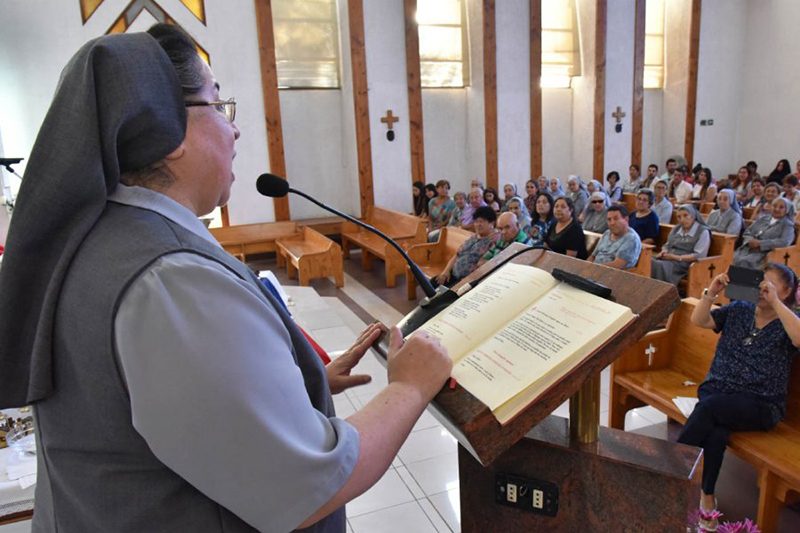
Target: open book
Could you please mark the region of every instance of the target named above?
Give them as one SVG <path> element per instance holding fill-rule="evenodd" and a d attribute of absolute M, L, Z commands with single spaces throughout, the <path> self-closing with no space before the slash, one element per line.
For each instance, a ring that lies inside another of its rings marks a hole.
<path fill-rule="evenodd" d="M 500 268 L 483 282 L 419 328 L 440 340 L 454 361 L 453 376 L 467 391 L 488 406 L 501 424 L 507 423 L 636 317 L 629 308 L 601 298 L 558 281 L 549 272 L 530 266 L 509 263 Z"/>

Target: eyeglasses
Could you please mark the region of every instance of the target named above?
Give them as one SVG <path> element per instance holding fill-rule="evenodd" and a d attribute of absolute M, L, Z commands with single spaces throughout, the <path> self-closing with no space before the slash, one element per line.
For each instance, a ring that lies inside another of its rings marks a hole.
<path fill-rule="evenodd" d="M 185 101 L 185 107 L 209 106 L 213 106 L 217 111 L 223 114 L 230 123 L 234 123 L 236 112 L 236 103 L 235 98 L 231 98 L 224 101 L 211 101 L 207 102 L 197 101 Z"/>
<path fill-rule="evenodd" d="M 604 203 L 604 200 L 592 200 L 591 203 L 595 204 L 600 203 Z"/>

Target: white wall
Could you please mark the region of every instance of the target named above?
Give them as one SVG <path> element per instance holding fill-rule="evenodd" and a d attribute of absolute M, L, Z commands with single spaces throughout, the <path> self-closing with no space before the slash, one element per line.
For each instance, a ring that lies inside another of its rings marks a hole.
<path fill-rule="evenodd" d="M 740 124 L 739 117 L 739 107 L 742 97 L 743 66 L 741 60 L 745 53 L 745 41 L 739 31 L 730 31 L 747 27 L 747 0 L 704 0 L 701 21 L 696 122 L 695 127 L 694 164 L 701 163 L 712 170 L 712 174 L 718 178 L 737 171 L 741 163 L 737 163 L 736 150 Z M 713 126 L 701 126 L 700 121 L 704 119 L 714 119 Z"/>
<path fill-rule="evenodd" d="M 457 191 L 466 192 L 469 184 L 468 174 L 466 170 L 467 150 L 467 89 L 422 89 L 422 96 L 425 170 L 426 180 L 432 183 L 444 178 L 451 183 L 451 194 Z"/>
<path fill-rule="evenodd" d="M 659 173 L 663 173 L 665 157 L 662 145 L 663 123 L 663 91 L 659 89 L 644 89 L 643 120 L 642 154 L 641 169 L 642 175 L 646 175 L 646 169 L 649 164 L 656 164 L 659 168 Z"/>
<path fill-rule="evenodd" d="M 607 4 L 606 61 L 604 141 L 604 175 L 613 170 L 618 171 L 623 179 L 627 177 L 627 170 L 631 162 L 632 134 L 633 74 L 633 61 L 635 0 L 617 0 Z M 622 118 L 622 131 L 617 133 L 615 129 L 616 121 L 612 115 L 619 106 L 626 116 Z"/>
<path fill-rule="evenodd" d="M 665 80 L 663 94 L 662 113 L 662 153 L 664 158 L 684 154 L 685 125 L 688 81 L 688 68 L 691 4 L 690 0 L 671 0 L 665 3 L 665 20 L 666 24 L 665 33 Z M 660 172 L 664 172 L 664 161 L 659 161 Z M 714 16 L 707 12 L 706 16 Z"/>
<path fill-rule="evenodd" d="M 796 23 L 800 18 L 800 2 L 772 0 L 767 9 L 762 2 L 746 2 L 746 22 L 739 27 L 731 30 L 746 34 L 743 66 L 740 80 L 743 85 L 742 99 L 738 109 L 739 121 L 739 132 L 734 167 L 751 160 L 757 160 L 760 174 L 769 174 L 779 159 L 788 158 L 792 166 L 800 156 L 800 107 L 798 103 L 798 88 L 800 81 L 797 58 L 798 49 Z"/>
<path fill-rule="evenodd" d="M 531 163 L 530 152 L 531 131 L 530 124 L 530 13 L 528 0 L 508 0 L 496 3 L 496 49 L 497 59 L 498 165 L 499 187 L 501 192 L 505 183 L 515 183 L 520 191 L 524 191 L 525 182 L 531 177 L 530 168 Z"/>
<path fill-rule="evenodd" d="M 596 4 L 595 0 L 576 0 L 580 47 L 582 62 L 581 76 L 573 78 L 572 83 L 573 98 L 572 121 L 572 159 L 568 174 L 577 174 L 587 181 L 595 177 L 602 179 L 602 177 L 593 176 L 594 117 L 595 65 L 595 38 Z M 568 176 L 562 175 L 564 179 Z"/>
<path fill-rule="evenodd" d="M 566 177 L 573 173 L 572 153 L 573 145 L 572 135 L 573 113 L 573 90 L 568 88 L 564 89 L 542 89 L 542 150 L 543 158 L 542 165 L 543 175 L 550 177 L 555 176 Z"/>

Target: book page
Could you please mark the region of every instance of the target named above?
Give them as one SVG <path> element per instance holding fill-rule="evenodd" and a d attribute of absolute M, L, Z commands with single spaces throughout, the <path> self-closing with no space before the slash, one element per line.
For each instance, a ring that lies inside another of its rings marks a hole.
<path fill-rule="evenodd" d="M 564 364 L 579 361 L 599 347 L 634 316 L 629 308 L 603 299 L 562 283 L 527 308 L 504 328 L 479 346 L 454 366 L 453 377 L 473 395 L 494 410 L 524 390 L 533 386 L 542 379 L 549 384 L 548 374 Z"/>
<path fill-rule="evenodd" d="M 440 340 L 455 361 L 464 356 L 512 320 L 535 300 L 557 285 L 558 281 L 548 272 L 531 266 L 508 263 L 418 329 Z"/>

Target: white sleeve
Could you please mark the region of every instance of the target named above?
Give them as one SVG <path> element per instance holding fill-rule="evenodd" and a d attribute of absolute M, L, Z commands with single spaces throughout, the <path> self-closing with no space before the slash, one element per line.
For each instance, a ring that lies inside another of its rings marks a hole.
<path fill-rule="evenodd" d="M 341 419 L 327 417 L 311 405 L 300 369 L 295 363 L 289 335 L 278 314 L 256 287 L 232 274 L 222 265 L 191 253 L 178 253 L 161 258 L 134 282 L 123 298 L 115 320 L 115 343 L 130 396 L 133 424 L 159 460 L 206 495 L 261 531 L 290 531 L 330 499 L 347 482 L 358 459 L 359 441 L 357 430 Z"/>

